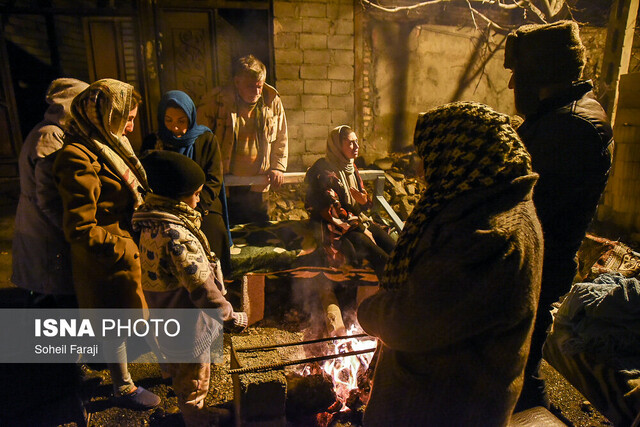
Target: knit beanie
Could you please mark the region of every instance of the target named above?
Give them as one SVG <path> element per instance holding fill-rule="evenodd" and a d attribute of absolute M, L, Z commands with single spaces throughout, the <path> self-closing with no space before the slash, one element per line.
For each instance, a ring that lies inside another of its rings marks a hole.
<path fill-rule="evenodd" d="M 506 41 L 504 67 L 510 69 L 519 74 L 519 78 L 532 84 L 543 85 L 557 83 L 572 82 L 580 79 L 585 63 L 585 49 L 580 38 L 578 25 L 573 21 L 564 20 L 548 24 L 524 25 L 508 35 Z"/>
<path fill-rule="evenodd" d="M 193 194 L 199 187 L 205 183 L 205 175 L 202 169 L 197 163 L 186 156 L 176 152 L 165 150 L 159 150 L 151 152 L 141 159 L 142 164 L 146 171 L 150 188 L 152 189 L 153 193 L 173 199 L 176 199 Z"/>

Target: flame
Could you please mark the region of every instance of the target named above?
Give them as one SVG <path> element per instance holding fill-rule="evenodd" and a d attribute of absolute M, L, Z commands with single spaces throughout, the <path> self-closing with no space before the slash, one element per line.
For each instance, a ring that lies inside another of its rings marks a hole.
<path fill-rule="evenodd" d="M 321 366 L 324 372 L 328 374 L 333 380 L 334 386 L 338 399 L 343 405 L 344 410 L 346 407 L 346 403 L 351 391 L 358 388 L 358 379 L 359 373 L 363 373 L 368 368 L 373 356 L 373 352 L 358 355 L 332 359 L 327 361 Z M 334 345 L 334 354 L 367 349 L 374 349 L 376 344 L 373 338 L 351 338 L 337 341 Z M 354 324 L 348 330 L 346 335 L 355 335 L 363 332 L 359 325 Z M 305 372 L 310 372 L 307 368 L 305 366 Z"/>

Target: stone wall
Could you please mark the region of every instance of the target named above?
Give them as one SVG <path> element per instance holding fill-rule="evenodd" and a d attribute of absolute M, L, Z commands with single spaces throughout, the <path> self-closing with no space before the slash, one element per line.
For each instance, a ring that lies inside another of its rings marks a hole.
<path fill-rule="evenodd" d="M 354 100 L 354 68 L 355 64 L 354 45 L 354 0 L 334 0 L 312 1 L 293 0 L 289 1 L 275 0 L 273 5 L 274 19 L 274 47 L 276 70 L 276 86 L 282 97 L 288 119 L 290 170 L 303 170 L 324 154 L 329 131 L 339 124 L 353 124 L 356 116 Z"/>

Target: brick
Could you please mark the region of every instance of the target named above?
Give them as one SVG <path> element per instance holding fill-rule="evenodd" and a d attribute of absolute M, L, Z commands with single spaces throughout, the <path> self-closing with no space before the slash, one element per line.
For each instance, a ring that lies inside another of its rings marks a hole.
<path fill-rule="evenodd" d="M 303 57 L 303 62 L 306 64 L 330 64 L 330 52 L 326 50 L 305 50 Z"/>
<path fill-rule="evenodd" d="M 338 110 L 331 110 L 331 120 L 332 126 L 338 126 L 342 124 L 353 124 L 354 118 L 352 111 Z"/>
<path fill-rule="evenodd" d="M 306 2 L 301 4 L 300 11 L 300 17 L 326 17 L 327 13 L 326 3 Z"/>
<path fill-rule="evenodd" d="M 354 18 L 354 9 L 353 2 L 349 0 L 339 5 L 339 17 L 345 20 L 353 20 Z"/>
<path fill-rule="evenodd" d="M 330 94 L 331 90 L 331 82 L 327 80 L 304 80 L 304 94 Z"/>
<path fill-rule="evenodd" d="M 328 78 L 332 80 L 339 80 L 354 81 L 354 71 L 353 66 L 349 65 L 336 65 L 328 67 Z"/>
<path fill-rule="evenodd" d="M 275 56 L 276 64 L 302 64 L 303 60 L 303 56 L 301 51 L 296 49 L 275 49 Z"/>
<path fill-rule="evenodd" d="M 326 7 L 327 11 L 326 15 L 329 19 L 334 20 L 338 19 L 340 16 L 340 5 L 334 2 L 330 3 L 328 3 Z"/>
<path fill-rule="evenodd" d="M 334 34 L 354 34 L 354 24 L 353 20 L 341 19 L 333 22 L 332 29 Z"/>
<path fill-rule="evenodd" d="M 303 90 L 303 85 L 302 81 L 298 80 L 279 80 L 277 85 L 277 89 L 281 95 L 290 95 L 301 94 Z"/>
<path fill-rule="evenodd" d="M 345 110 L 353 109 L 354 101 L 353 96 L 329 96 L 329 109 L 340 109 Z"/>
<path fill-rule="evenodd" d="M 300 68 L 300 77 L 303 79 L 326 79 L 328 74 L 326 65 L 302 65 Z"/>
<path fill-rule="evenodd" d="M 330 120 L 330 116 L 331 116 L 329 111 L 325 109 L 319 109 L 317 110 L 308 110 L 304 112 L 304 118 L 305 124 L 328 124 Z"/>
<path fill-rule="evenodd" d="M 302 95 L 301 100 L 303 109 L 314 109 L 327 108 L 328 104 L 328 97 L 324 95 Z"/>
<path fill-rule="evenodd" d="M 353 50 L 354 48 L 354 37 L 351 35 L 330 35 L 327 40 L 327 44 L 328 48 L 332 49 L 336 49 Z"/>
<path fill-rule="evenodd" d="M 288 109 L 290 110 L 285 110 L 287 121 L 288 126 L 293 125 L 299 125 L 304 123 L 305 112 L 299 109 Z"/>
<path fill-rule="evenodd" d="M 306 138 L 305 143 L 306 153 L 321 153 L 326 151 L 326 146 L 329 129 L 330 128 L 326 127 L 326 131 L 323 133 L 325 134 L 324 138 Z"/>
<path fill-rule="evenodd" d="M 296 134 L 296 138 L 293 138 L 291 134 L 289 134 L 289 138 L 288 151 L 289 156 L 298 154 L 298 155 L 302 154 L 306 152 L 306 148 L 304 143 L 300 142 L 300 141 L 297 137 L 297 132 Z M 294 139 L 297 141 L 295 143 L 291 140 Z M 289 163 L 288 165 L 288 169 L 291 170 Z"/>
<path fill-rule="evenodd" d="M 236 374 L 232 376 L 234 385 L 235 403 L 238 407 L 241 422 L 258 419 L 275 418 L 284 418 L 285 414 L 286 388 L 286 379 L 283 369 L 275 369 L 270 371 L 242 374 Z M 263 345 L 264 338 L 257 335 L 245 336 L 236 335 L 231 337 L 232 348 L 231 363 L 232 368 L 240 367 L 247 367 L 282 362 L 277 350 L 269 350 L 249 352 L 236 352 L 235 349 Z"/>
<path fill-rule="evenodd" d="M 298 39 L 298 33 L 292 33 L 286 32 L 288 33 L 283 33 L 275 34 L 274 39 L 274 48 L 279 49 L 292 49 L 297 47 Z"/>
<path fill-rule="evenodd" d="M 285 2 L 279 1 L 274 1 L 273 5 L 273 9 L 274 17 L 280 18 L 281 17 L 299 17 L 299 5 L 296 3 Z"/>
<path fill-rule="evenodd" d="M 327 49 L 327 35 L 325 34 L 308 33 L 300 34 L 300 49 Z"/>
<path fill-rule="evenodd" d="M 344 65 L 353 65 L 355 62 L 355 55 L 353 49 L 349 50 L 345 50 L 339 49 L 341 50 L 331 50 L 331 64 Z"/>
<path fill-rule="evenodd" d="M 276 67 L 276 75 L 278 79 L 285 79 L 283 80 L 292 79 L 300 79 L 300 66 L 295 64 L 283 64 Z"/>
<path fill-rule="evenodd" d="M 331 23 L 330 19 L 322 18 L 308 18 L 303 21 L 302 27 L 303 27 L 302 31 L 306 33 L 321 33 L 328 34 Z"/>
<path fill-rule="evenodd" d="M 328 138 L 329 129 L 328 125 L 317 125 L 313 124 L 309 125 L 303 127 L 303 136 L 305 140 L 305 143 L 307 143 L 307 140 L 311 140 L 314 138 L 321 138 L 326 144 L 327 136 Z"/>
<path fill-rule="evenodd" d="M 345 95 L 353 93 L 354 89 L 354 85 L 353 81 L 331 81 L 331 95 Z"/>
<path fill-rule="evenodd" d="M 302 132 L 303 126 L 301 125 L 293 124 L 289 124 L 289 121 L 288 124 L 288 130 L 289 144 L 291 147 L 293 139 L 294 140 L 302 140 Z"/>
<path fill-rule="evenodd" d="M 274 33 L 277 31 L 296 33 L 301 33 L 303 28 L 303 21 L 298 18 L 278 18 L 274 20 Z"/>
<path fill-rule="evenodd" d="M 289 113 L 289 109 L 294 109 L 301 108 L 301 104 L 300 95 L 282 95 L 281 93 L 281 99 L 287 115 L 287 117 Z"/>

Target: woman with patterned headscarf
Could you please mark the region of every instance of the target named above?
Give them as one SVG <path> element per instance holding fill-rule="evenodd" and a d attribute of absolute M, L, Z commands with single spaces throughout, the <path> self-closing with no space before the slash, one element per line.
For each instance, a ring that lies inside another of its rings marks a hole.
<path fill-rule="evenodd" d="M 205 172 L 206 180 L 198 207 L 198 211 L 203 215 L 201 229 L 207 237 L 213 251 L 220 260 L 224 274 L 230 274 L 230 246 L 229 221 L 227 214 L 225 191 L 223 183 L 223 170 L 221 153 L 217 139 L 208 127 L 197 124 L 196 106 L 191 98 L 187 93 L 177 90 L 170 90 L 163 95 L 158 106 L 158 132 L 145 137 L 142 147 L 143 154 L 146 150 L 166 150 L 180 153 L 195 161 Z"/>
<path fill-rule="evenodd" d="M 71 107 L 72 120 L 65 135 L 65 144 L 58 154 L 54 166 L 54 172 L 63 204 L 63 229 L 71 250 L 72 279 L 80 308 L 105 309 L 109 308 L 146 310 L 147 306 L 141 287 L 141 269 L 138 249 L 131 235 L 131 221 L 134 209 L 143 203 L 142 194 L 148 187 L 145 172 L 124 133 L 133 129 L 134 112 L 137 107 L 132 86 L 117 80 L 105 79 L 95 82 L 74 98 Z M 127 368 L 126 340 L 122 339 L 103 341 L 103 350 L 112 378 L 116 399 L 119 404 L 136 409 L 148 409 L 159 404 L 159 397 L 141 387 L 135 387 Z"/>
<path fill-rule="evenodd" d="M 373 380 L 373 387 L 364 418 L 365 426 L 410 425 L 506 426 L 521 389 L 540 287 L 543 249 L 541 228 L 530 196 L 538 175 L 532 172 L 530 158 L 507 117 L 482 104 L 459 102 L 438 107 L 419 116 L 413 142 L 424 163 L 426 188 L 407 221 L 387 264 L 379 292 L 362 302 L 358 309 L 358 320 L 366 332 L 380 339 L 380 352 Z"/>
<path fill-rule="evenodd" d="M 320 224 L 320 237 L 329 265 L 341 266 L 346 262 L 360 263 L 366 258 L 380 277 L 389 254 L 395 243 L 384 229 L 364 214 L 366 210 L 371 207 L 372 201 L 365 188 L 357 168 L 354 163 L 359 151 L 358 137 L 349 126 L 343 125 L 335 128 L 329 133 L 326 156 L 316 161 L 306 174 L 305 181 L 307 185 L 306 204 L 311 220 Z"/>

